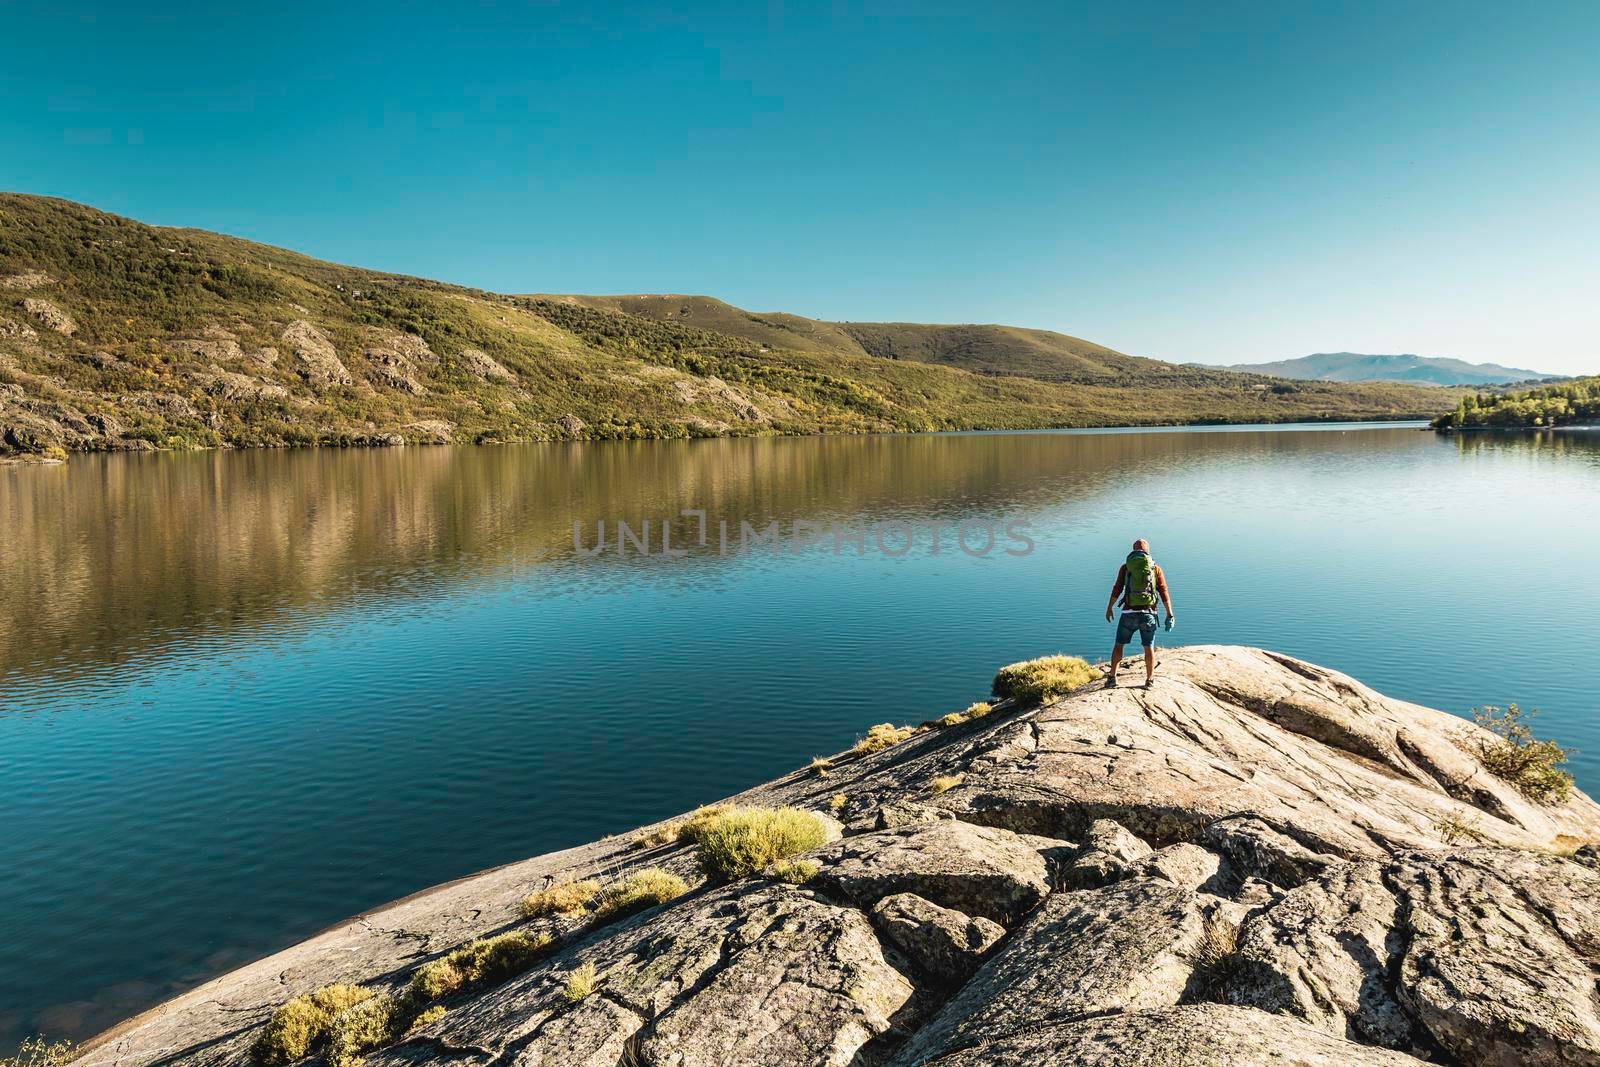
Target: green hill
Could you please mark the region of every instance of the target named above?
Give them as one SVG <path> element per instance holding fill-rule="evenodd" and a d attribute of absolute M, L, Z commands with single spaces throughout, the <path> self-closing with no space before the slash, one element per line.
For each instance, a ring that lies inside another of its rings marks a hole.
<path fill-rule="evenodd" d="M 1006 328 L 824 323 L 789 315 L 752 315 L 705 298 L 556 298 L 516 297 L 318 261 L 289 251 L 203 231 L 154 227 L 61 200 L 0 193 L 0 453 L 53 454 L 76 450 L 685 437 L 1433 416 L 1455 405 L 1456 394 L 1401 386 L 1300 383 L 1142 360 L 1048 332 Z"/>
<path fill-rule="evenodd" d="M 1600 376 L 1572 380 L 1519 392 L 1468 395 L 1460 398 L 1455 409 L 1436 418 L 1433 424 L 1436 429 L 1447 430 L 1548 427 L 1600 424 Z"/>
<path fill-rule="evenodd" d="M 999 325 L 850 322 L 828 322 L 780 312 L 749 312 L 710 297 L 644 294 L 619 296 L 549 295 L 538 297 L 689 325 L 741 337 L 765 346 L 858 355 L 949 366 L 987 375 L 1022 376 L 1047 381 L 1107 384 L 1135 374 L 1170 382 L 1237 384 L 1238 376 L 1225 370 L 1176 365 L 1124 354 L 1086 340 L 1048 331 Z"/>

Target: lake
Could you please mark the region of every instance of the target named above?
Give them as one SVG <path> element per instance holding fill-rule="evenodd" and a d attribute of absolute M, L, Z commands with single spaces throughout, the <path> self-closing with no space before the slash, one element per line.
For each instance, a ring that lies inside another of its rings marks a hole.
<path fill-rule="evenodd" d="M 182 989 L 389 899 L 489 866 L 619 832 L 773 777 L 852 743 L 871 723 L 926 720 L 984 697 L 996 666 L 1056 650 L 1103 659 L 1112 636 L 1101 612 L 1132 538 L 1145 535 L 1169 577 L 1180 621 L 1172 640 L 1264 645 L 1350 673 L 1388 694 L 1454 711 L 1511 700 L 1543 709 L 1535 728 L 1583 750 L 1572 762 L 1581 786 L 1600 786 L 1600 733 L 1594 718 L 1600 635 L 1588 612 L 1600 599 L 1600 433 L 1447 437 L 1395 425 L 992 434 L 75 457 L 66 467 L 0 469 L 0 946 L 0 1046 L 36 1031 L 80 1038 Z"/>

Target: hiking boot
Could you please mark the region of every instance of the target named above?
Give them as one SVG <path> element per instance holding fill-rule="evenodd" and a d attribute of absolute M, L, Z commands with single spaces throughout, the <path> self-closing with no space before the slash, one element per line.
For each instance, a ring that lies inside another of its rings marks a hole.
<path fill-rule="evenodd" d="M 1118 687 L 1118 683 L 1115 674 L 1113 673 L 1108 675 L 1104 688 L 1113 688 Z"/>

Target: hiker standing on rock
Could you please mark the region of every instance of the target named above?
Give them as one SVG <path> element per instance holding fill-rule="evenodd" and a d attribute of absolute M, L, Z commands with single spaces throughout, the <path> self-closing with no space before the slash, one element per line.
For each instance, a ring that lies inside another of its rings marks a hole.
<path fill-rule="evenodd" d="M 1155 665 L 1154 641 L 1157 622 L 1157 598 L 1166 608 L 1165 629 L 1170 631 L 1176 622 L 1164 573 L 1151 557 L 1148 540 L 1141 538 L 1133 542 L 1133 550 L 1119 570 L 1106 610 L 1106 622 L 1113 621 L 1113 610 L 1120 596 L 1122 600 L 1122 612 L 1118 623 L 1106 686 L 1110 688 L 1118 685 L 1116 674 L 1125 646 L 1137 630 L 1143 644 L 1147 688 L 1152 684 Z"/>

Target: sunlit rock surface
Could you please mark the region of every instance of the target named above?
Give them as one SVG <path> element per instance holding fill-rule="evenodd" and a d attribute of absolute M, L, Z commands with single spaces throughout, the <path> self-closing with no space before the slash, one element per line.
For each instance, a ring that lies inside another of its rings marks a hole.
<path fill-rule="evenodd" d="M 805 769 L 734 798 L 742 804 L 793 805 L 837 816 L 847 832 L 809 855 L 818 870 L 800 884 L 759 877 L 719 886 L 703 881 L 690 843 L 637 846 L 630 835 L 484 872 L 376 911 L 198 988 L 97 1038 L 81 1061 L 89 1067 L 242 1063 L 260 1027 L 288 997 L 337 981 L 401 990 L 418 966 L 473 938 L 530 926 L 553 933 L 559 947 L 523 974 L 446 1002 L 447 1014 L 367 1056 L 373 1067 L 434 1063 L 548 1065 L 1172 1064 L 1177 1065 L 1600 1064 L 1600 875 L 1585 844 L 1600 840 L 1600 808 L 1580 793 L 1558 806 L 1535 805 L 1480 766 L 1474 726 L 1442 712 L 1388 699 L 1337 673 L 1257 649 L 1208 646 L 1165 651 L 1155 687 L 1086 688 L 1042 708 L 1007 708 L 958 726 L 930 729 L 877 754 L 836 756 L 825 778 Z M 519 917 L 518 900 L 548 880 L 611 879 L 654 865 L 690 878 L 692 891 L 668 904 L 609 923 Z M 574 997 L 571 977 L 593 969 L 594 992 Z"/>

